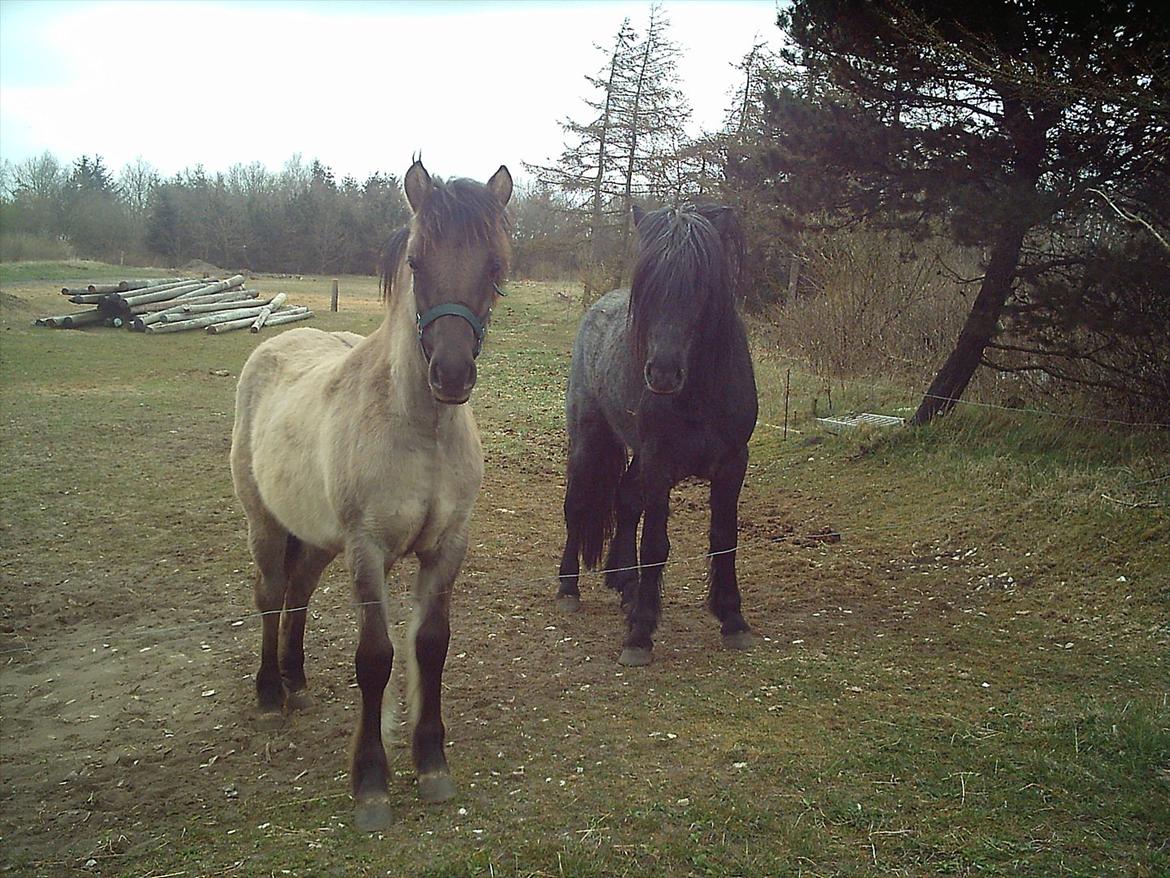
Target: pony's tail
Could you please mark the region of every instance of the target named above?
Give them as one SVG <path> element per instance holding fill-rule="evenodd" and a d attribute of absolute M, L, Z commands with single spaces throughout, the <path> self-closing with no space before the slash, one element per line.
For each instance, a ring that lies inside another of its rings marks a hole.
<path fill-rule="evenodd" d="M 591 430 L 571 446 L 566 483 L 566 495 L 564 508 L 566 527 L 570 541 L 577 539 L 582 562 L 589 570 L 597 567 L 606 545 L 613 535 L 615 526 L 615 506 L 618 487 L 627 465 L 625 446 L 607 426 Z"/>

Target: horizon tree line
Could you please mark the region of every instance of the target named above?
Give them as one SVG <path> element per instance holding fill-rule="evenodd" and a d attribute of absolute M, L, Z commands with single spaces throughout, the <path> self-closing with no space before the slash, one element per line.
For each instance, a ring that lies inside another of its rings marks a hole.
<path fill-rule="evenodd" d="M 1103 0 L 1073 8 L 1056 0 L 1000 1 L 945 11 L 923 0 L 858 4 L 844 0 L 796 0 L 776 21 L 787 41 L 780 52 L 758 37 L 734 66 L 740 75 L 720 130 L 687 136 L 690 111 L 676 77 L 679 54 L 662 7 L 654 3 L 641 31 L 624 19 L 586 82 L 585 114 L 562 121 L 566 145 L 554 163 L 524 166 L 533 179 L 520 181 L 512 209 L 516 274 L 537 278 L 573 277 L 584 282 L 584 303 L 622 282 L 633 244 L 631 209 L 714 199 L 737 207 L 749 238 L 741 294 L 750 308 L 783 307 L 825 294 L 822 256 L 858 235 L 887 240 L 882 256 L 892 265 L 930 255 L 967 317 L 925 392 L 914 421 L 922 423 L 950 410 L 980 368 L 1056 385 L 1076 384 L 1098 390 L 1116 407 L 1170 415 L 1170 104 L 1170 26 L 1138 0 Z M 261 271 L 373 272 L 382 240 L 409 216 L 395 175 L 336 180 L 329 166 L 295 156 L 276 174 L 254 163 L 211 175 L 199 166 L 164 180 L 141 159 L 114 175 L 98 157 L 83 156 L 67 167 L 48 154 L 2 169 L 0 229 L 67 239 L 80 253 L 162 255 L 172 266 L 190 258 Z"/>

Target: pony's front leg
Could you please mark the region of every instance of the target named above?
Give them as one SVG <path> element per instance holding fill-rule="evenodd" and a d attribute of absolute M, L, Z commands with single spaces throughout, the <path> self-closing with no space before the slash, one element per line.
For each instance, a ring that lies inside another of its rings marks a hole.
<path fill-rule="evenodd" d="M 748 649 L 754 644 L 751 630 L 741 614 L 741 599 L 736 576 L 736 552 L 738 524 L 737 512 L 739 497 L 747 466 L 747 449 L 743 448 L 721 464 L 712 476 L 710 494 L 711 517 L 709 535 L 710 564 L 709 569 L 708 608 L 720 622 L 724 647 L 731 649 Z"/>
<path fill-rule="evenodd" d="M 643 487 L 644 514 L 640 552 L 640 572 L 629 607 L 627 619 L 628 631 L 619 660 L 621 664 L 629 666 L 649 665 L 652 657 L 652 634 L 656 630 L 660 614 L 663 569 L 669 553 L 669 542 L 667 529 L 670 483 L 663 481 L 648 484 L 644 476 Z"/>
<path fill-rule="evenodd" d="M 408 683 L 408 701 L 413 725 L 412 756 L 418 779 L 419 797 L 426 802 L 442 802 L 452 797 L 456 791 L 444 752 L 445 729 L 441 713 L 441 684 L 450 638 L 449 614 L 451 590 L 466 550 L 466 535 L 449 538 L 438 552 L 419 556 L 420 568 L 415 590 L 415 604 L 410 637 L 413 653 Z"/>
<path fill-rule="evenodd" d="M 361 709 L 355 734 L 351 764 L 351 785 L 356 804 L 355 824 L 362 831 L 373 831 L 387 828 L 391 818 L 388 794 L 388 765 L 381 734 L 381 720 L 384 691 L 391 673 L 394 650 L 388 634 L 384 595 L 385 566 L 383 552 L 368 543 L 356 543 L 346 547 L 359 613 L 359 639 L 355 660 L 357 680 L 361 695 Z"/>

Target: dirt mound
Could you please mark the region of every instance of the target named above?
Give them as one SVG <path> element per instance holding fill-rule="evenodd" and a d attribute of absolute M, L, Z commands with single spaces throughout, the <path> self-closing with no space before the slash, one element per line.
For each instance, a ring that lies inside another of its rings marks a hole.
<path fill-rule="evenodd" d="M 231 275 L 232 273 L 203 260 L 193 259 L 184 264 L 180 269 L 184 274 L 191 275 L 198 275 L 225 278 Z"/>
<path fill-rule="evenodd" d="M 32 307 L 30 303 L 20 297 L 7 293 L 0 292 L 0 310 L 10 311 L 31 311 Z"/>

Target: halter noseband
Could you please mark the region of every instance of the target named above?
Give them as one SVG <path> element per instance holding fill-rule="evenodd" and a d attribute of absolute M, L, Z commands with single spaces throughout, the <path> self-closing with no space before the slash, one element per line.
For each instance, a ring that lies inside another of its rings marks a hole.
<path fill-rule="evenodd" d="M 476 339 L 476 343 L 473 353 L 473 358 L 478 357 L 482 349 L 486 328 L 485 323 L 480 320 L 475 313 L 465 306 L 458 303 L 443 303 L 416 315 L 417 331 L 420 346 L 423 346 L 423 334 L 426 327 L 439 318 L 445 316 L 457 316 L 467 321 L 471 327 Z M 495 290 L 500 297 L 507 295 L 499 286 L 495 284 Z"/>
<path fill-rule="evenodd" d="M 483 322 L 466 306 L 456 303 L 445 303 L 430 308 L 424 313 L 417 314 L 417 329 L 420 346 L 423 342 L 423 334 L 426 327 L 439 318 L 445 316 L 458 316 L 467 321 L 475 334 L 476 342 L 473 354 L 473 358 L 478 356 L 482 348 L 485 334 L 485 327 Z"/>

